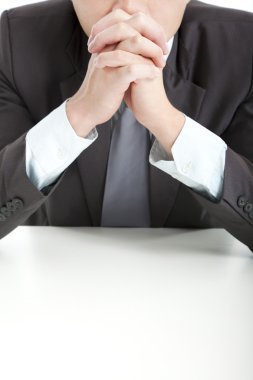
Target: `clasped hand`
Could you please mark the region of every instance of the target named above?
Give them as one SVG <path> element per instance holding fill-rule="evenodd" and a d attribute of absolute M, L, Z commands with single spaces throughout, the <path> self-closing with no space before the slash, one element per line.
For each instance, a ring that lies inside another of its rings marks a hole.
<path fill-rule="evenodd" d="M 146 14 L 139 12 L 131 15 L 120 9 L 117 9 L 108 14 L 93 25 L 87 48 L 91 54 L 87 72 L 83 83 L 78 92 L 72 97 L 70 106 L 75 106 L 75 117 L 71 118 L 78 125 L 77 120 L 83 119 L 79 116 L 82 114 L 85 121 L 85 133 L 97 125 L 108 121 L 118 109 L 123 99 L 134 114 L 137 120 L 153 133 L 158 125 L 161 115 L 167 114 L 173 108 L 168 99 L 165 92 L 162 73 L 165 64 L 164 55 L 168 54 L 165 31 L 153 18 Z M 80 129 L 81 121 L 75 131 L 83 136 L 84 132 Z"/>

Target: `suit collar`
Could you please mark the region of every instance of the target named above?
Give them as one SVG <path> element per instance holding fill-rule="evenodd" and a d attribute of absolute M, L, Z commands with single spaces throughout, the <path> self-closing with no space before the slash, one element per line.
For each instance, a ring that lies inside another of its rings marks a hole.
<path fill-rule="evenodd" d="M 188 3 L 181 27 L 174 37 L 172 48 L 163 72 L 164 85 L 167 96 L 172 105 L 191 118 L 197 120 L 204 97 L 205 93 L 205 89 L 201 88 L 190 80 L 189 73 L 194 61 L 190 53 L 185 47 L 183 42 L 180 37 L 180 31 L 184 24 L 184 19 L 191 9 L 191 2 Z M 110 120 L 98 127 L 99 138 L 87 149 L 81 154 L 77 160 L 89 209 L 94 226 L 99 226 L 100 222 L 106 171 L 110 145 Z M 163 226 L 174 203 L 179 185 L 179 182 L 173 179 L 172 177 L 151 165 L 150 166 L 150 193 L 151 219 L 153 227 Z M 66 53 L 73 66 L 73 73 L 67 78 L 61 82 L 60 86 L 63 100 L 65 100 L 73 95 L 78 90 L 82 83 L 87 70 L 90 57 L 87 47 L 87 43 L 88 39 L 77 20 L 75 30 L 68 46 L 67 45 Z"/>

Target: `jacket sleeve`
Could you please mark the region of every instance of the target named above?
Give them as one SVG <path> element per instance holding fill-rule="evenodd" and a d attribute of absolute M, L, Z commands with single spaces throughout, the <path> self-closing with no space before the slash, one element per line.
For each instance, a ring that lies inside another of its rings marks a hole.
<path fill-rule="evenodd" d="M 216 219 L 219 225 L 253 250 L 253 85 L 251 89 L 243 103 L 237 108 L 231 123 L 221 137 L 227 143 L 228 147 L 226 155 L 223 189 L 221 199 L 216 203 L 208 200 L 195 192 L 190 190 L 199 203 Z"/>
<path fill-rule="evenodd" d="M 25 139 L 27 131 L 33 126 L 33 121 L 24 103 L 21 98 L 15 85 L 15 81 L 12 68 L 12 59 L 10 37 L 7 10 L 1 15 L 0 26 L 0 239 L 22 223 L 40 207 L 47 197 L 43 192 L 38 191 L 28 178 L 26 174 L 25 155 L 26 143 Z"/>

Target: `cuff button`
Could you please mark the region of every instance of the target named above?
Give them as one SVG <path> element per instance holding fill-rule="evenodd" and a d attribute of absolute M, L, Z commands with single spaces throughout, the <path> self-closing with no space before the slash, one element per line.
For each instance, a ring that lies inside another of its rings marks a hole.
<path fill-rule="evenodd" d="M 244 196 L 240 196 L 237 201 L 237 205 L 241 208 L 242 208 L 246 205 L 247 201 L 245 197 Z"/>
<path fill-rule="evenodd" d="M 190 160 L 189 162 L 183 165 L 181 170 L 182 170 L 183 173 L 186 174 L 190 171 L 192 166 L 192 162 Z"/>
<path fill-rule="evenodd" d="M 253 207 L 252 203 L 246 203 L 245 207 L 244 205 L 244 210 L 246 213 L 250 213 L 252 211 Z"/>
<path fill-rule="evenodd" d="M 10 201 L 11 202 L 7 202 L 6 205 L 7 209 L 12 212 L 16 211 L 15 210 L 15 208 L 12 202 Z"/>
<path fill-rule="evenodd" d="M 0 213 L 5 216 L 7 217 L 11 216 L 11 212 L 7 207 L 3 206 L 4 207 L 0 208 Z"/>
<path fill-rule="evenodd" d="M 0 222 L 2 222 L 6 221 L 6 216 L 1 213 L 0 214 Z"/>
<path fill-rule="evenodd" d="M 12 200 L 12 204 L 14 208 L 14 211 L 18 210 L 22 208 L 23 208 L 23 206 L 24 204 L 22 200 L 18 198 L 15 198 Z"/>

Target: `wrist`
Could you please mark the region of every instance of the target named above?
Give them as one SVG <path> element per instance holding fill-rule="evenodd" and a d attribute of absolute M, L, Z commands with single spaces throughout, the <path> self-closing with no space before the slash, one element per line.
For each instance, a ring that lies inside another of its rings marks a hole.
<path fill-rule="evenodd" d="M 150 129 L 151 132 L 162 145 L 166 151 L 168 155 L 171 155 L 171 150 L 185 123 L 185 118 L 184 114 L 175 108 L 171 106 L 168 107 L 166 112 L 161 112 L 158 123 Z"/>
<path fill-rule="evenodd" d="M 74 96 L 73 98 L 69 98 L 66 102 L 66 114 L 70 124 L 74 130 L 76 134 L 80 137 L 85 138 L 91 131 L 97 125 L 93 122 L 92 122 L 87 111 L 85 111 L 85 107 L 82 101 L 82 107 L 80 107 L 80 101 L 75 100 Z"/>

